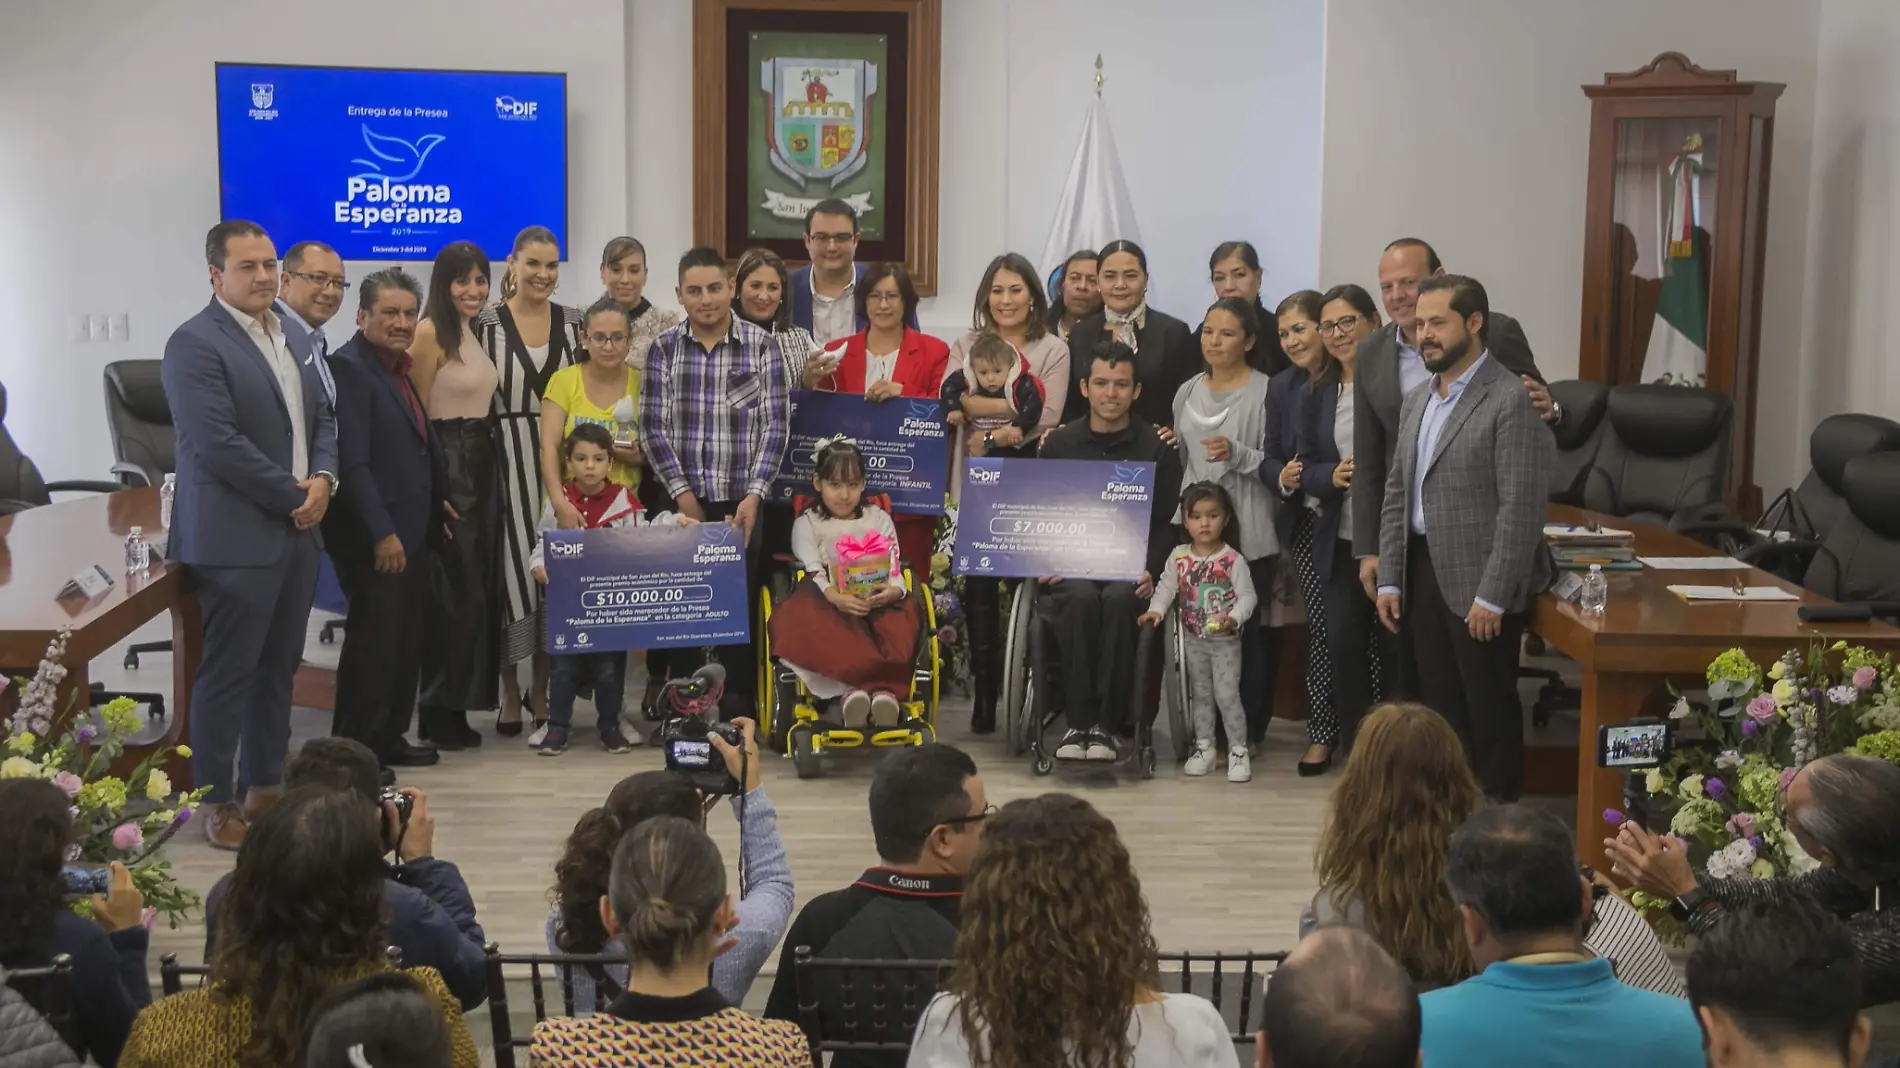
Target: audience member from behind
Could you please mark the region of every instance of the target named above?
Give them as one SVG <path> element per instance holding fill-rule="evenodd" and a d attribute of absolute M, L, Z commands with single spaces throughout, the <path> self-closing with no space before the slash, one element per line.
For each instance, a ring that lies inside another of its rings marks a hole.
<path fill-rule="evenodd" d="M 758 1019 L 732 1006 L 708 981 L 709 970 L 738 919 L 726 887 L 725 866 L 715 843 L 693 820 L 661 815 L 641 823 L 621 840 L 614 852 L 609 894 L 597 903 L 598 914 L 607 931 L 626 947 L 630 966 L 628 988 L 599 1015 L 548 1019 L 534 1027 L 531 1063 L 550 1068 L 656 1063 L 720 1065 L 724 1068 L 806 1068 L 812 1061 L 803 1033 L 791 1022 Z"/>
<path fill-rule="evenodd" d="M 707 803 L 697 789 L 673 773 L 655 770 L 628 776 L 615 785 L 603 806 L 582 814 L 556 863 L 551 913 L 547 923 L 548 948 L 555 953 L 622 955 L 627 951 L 602 916 L 600 904 L 608 894 L 615 848 L 624 835 L 656 816 L 677 816 L 702 827 Z M 750 719 L 735 720 L 744 733 L 744 754 L 715 734 L 710 739 L 735 779 L 745 783 L 746 793 L 730 802 L 739 822 L 745 894 L 733 907 L 736 918 L 712 967 L 712 987 L 728 1004 L 739 1005 L 788 925 L 795 899 L 795 888 L 773 807 L 760 785 L 761 763 Z M 572 972 L 576 1013 L 589 1013 L 619 994 L 628 978 L 624 964 L 595 971 L 584 969 Z"/>
<path fill-rule="evenodd" d="M 1461 913 L 1466 939 L 1480 974 L 1458 985 L 1422 996 L 1422 1046 L 1432 1068 L 1536 1064 L 1560 1068 L 1601 1064 L 1608 1036 L 1615 1036 L 1615 1056 L 1623 1063 L 1654 1068 L 1696 1068 L 1704 1063 L 1695 1018 L 1683 1001 L 1623 984 L 1609 960 L 1592 957 L 1582 942 L 1582 924 L 1592 905 L 1592 884 L 1579 873 L 1572 834 L 1558 817 L 1516 803 L 1479 811 L 1453 835 L 1446 859 L 1446 883 Z"/>
<path fill-rule="evenodd" d="M 451 1044 L 440 1015 L 425 989 L 408 975 L 387 971 L 335 986 L 315 1006 L 304 1034 L 302 1068 L 451 1068 Z"/>
<path fill-rule="evenodd" d="M 346 795 L 382 817 L 384 851 L 396 853 L 396 863 L 383 865 L 383 895 L 388 925 L 386 942 L 400 950 L 405 966 L 435 968 L 465 1010 L 472 1010 L 486 998 L 485 932 L 479 923 L 471 893 L 457 865 L 433 856 L 434 819 L 423 791 L 403 787 L 412 809 L 404 822 L 393 803 L 382 800 L 380 770 L 375 756 L 363 743 L 343 738 L 316 738 L 305 742 L 286 766 L 285 781 L 289 788 L 311 787 Z M 214 920 L 235 876 L 231 872 L 218 880 L 205 898 L 206 961 L 215 960 L 220 928 Z"/>
<path fill-rule="evenodd" d="M 1857 1011 L 1862 1002 L 1862 966 L 1848 931 L 1837 919 L 1811 900 L 1795 898 L 1783 903 L 1758 902 L 1721 917 L 1702 935 L 1687 963 L 1688 997 L 1701 1025 L 1709 1068 L 1858 1068 L 1865 1061 L 1872 1034 L 1871 1022 Z"/>
<path fill-rule="evenodd" d="M 1199 996 L 1158 991 L 1157 949 L 1139 881 L 1113 823 L 1080 798 L 1053 793 L 1011 802 L 990 821 L 971 873 L 948 992 L 933 998 L 918 1025 L 909 1061 L 911 1068 L 970 1066 L 1118 1065 L 1133 1068 L 1238 1067 L 1236 1048 L 1219 1011 Z"/>
<path fill-rule="evenodd" d="M 92 898 L 92 921 L 69 910 L 61 869 L 74 833 L 66 795 L 50 782 L 37 779 L 0 780 L 0 896 L 0 968 L 23 969 L 46 967 L 59 954 L 72 957 L 70 1040 L 77 1055 L 109 1068 L 117 1063 L 136 1014 L 152 1001 L 146 963 L 148 932 L 142 924 L 143 899 L 123 865 L 113 863 L 111 892 Z M 31 997 L 34 989 L 22 983 L 22 991 Z"/>
<path fill-rule="evenodd" d="M 377 815 L 354 794 L 307 786 L 292 790 L 249 830 L 230 883 L 227 900 L 217 915 L 219 949 L 206 987 L 161 999 L 136 1019 L 120 1062 L 126 1068 L 270 1068 L 299 1063 L 303 1025 L 324 993 L 335 984 L 387 970 L 383 850 Z M 475 1068 L 480 1063 L 455 998 L 434 968 L 406 969 L 429 994 L 450 1035 L 453 1068 Z"/>
<path fill-rule="evenodd" d="M 1414 1068 L 1421 1065 L 1419 1000 L 1409 976 L 1369 935 L 1352 927 L 1331 926 L 1302 941 L 1273 973 L 1266 989 L 1257 1056 L 1258 1068 Z"/>
<path fill-rule="evenodd" d="M 965 881 L 992 809 L 972 758 L 954 746 L 938 744 L 896 750 L 876 765 L 869 793 L 870 823 L 881 864 L 867 869 L 853 885 L 817 896 L 801 910 L 786 936 L 765 1013 L 770 1019 L 797 1019 L 796 948 L 809 946 L 814 956 L 868 959 L 948 959 L 954 950 Z M 838 1053 L 833 1068 L 896 1063 L 900 1058 Z M 900 1040 L 910 1034 L 910 1020 L 892 1020 L 893 1037 Z"/>
<path fill-rule="evenodd" d="M 1787 826 L 1807 855 L 1820 862 L 1820 869 L 1798 875 L 1759 879 L 1744 877 L 1698 881 L 1678 840 L 1652 835 L 1632 821 L 1623 824 L 1617 837 L 1604 842 L 1614 873 L 1631 882 L 1636 889 L 1675 901 L 1670 910 L 1697 934 L 1706 934 L 1723 914 L 1757 901 L 1781 904 L 1802 897 L 1813 901 L 1844 921 L 1863 965 L 1862 1005 L 1874 1005 L 1900 1000 L 1900 869 L 1900 826 L 1892 817 L 1900 808 L 1900 768 L 1877 758 L 1834 755 L 1804 765 L 1786 787 Z"/>

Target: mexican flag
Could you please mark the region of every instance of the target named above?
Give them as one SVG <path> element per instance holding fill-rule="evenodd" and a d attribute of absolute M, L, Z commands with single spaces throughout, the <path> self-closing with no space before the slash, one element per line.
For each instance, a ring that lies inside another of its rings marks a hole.
<path fill-rule="evenodd" d="M 1707 256 L 1707 241 L 1695 226 L 1699 205 L 1698 181 L 1703 161 L 1701 151 L 1687 151 L 1671 159 L 1664 194 L 1668 198 L 1662 213 L 1664 264 L 1662 283 L 1642 376 L 1643 382 L 1700 387 L 1706 385 L 1708 296 L 1704 273 Z"/>

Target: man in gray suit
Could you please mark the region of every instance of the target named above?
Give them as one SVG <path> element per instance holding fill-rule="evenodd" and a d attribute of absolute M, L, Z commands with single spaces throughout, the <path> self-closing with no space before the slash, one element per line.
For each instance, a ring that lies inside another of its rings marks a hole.
<path fill-rule="evenodd" d="M 1416 330 L 1420 353 L 1432 378 L 1405 398 L 1379 520 L 1378 617 L 1396 635 L 1403 620 L 1415 656 L 1419 697 L 1455 727 L 1487 796 L 1504 801 L 1516 800 L 1522 788 L 1523 726 L 1517 687 L 1519 648 L 1532 599 L 1549 585 L 1553 569 L 1544 541 L 1545 498 L 1556 448 L 1519 380 L 1488 348 L 1489 298 L 1479 282 L 1456 274 L 1428 278 L 1418 289 Z"/>
<path fill-rule="evenodd" d="M 200 600 L 204 630 L 203 658 L 191 692 L 191 726 L 195 785 L 210 788 L 199 818 L 215 847 L 236 850 L 243 842 L 247 814 L 254 818 L 276 798 L 288 747 L 292 677 L 301 660 L 319 553 L 317 528 L 336 489 L 338 458 L 334 413 L 304 332 L 287 330 L 271 308 L 278 288 L 278 260 L 270 237 L 251 221 L 227 220 L 209 230 L 205 247 L 214 299 L 167 340 L 161 371 L 176 430 L 177 490 L 168 554 L 186 567 L 188 583 Z M 233 760 L 241 765 L 234 785 Z"/>

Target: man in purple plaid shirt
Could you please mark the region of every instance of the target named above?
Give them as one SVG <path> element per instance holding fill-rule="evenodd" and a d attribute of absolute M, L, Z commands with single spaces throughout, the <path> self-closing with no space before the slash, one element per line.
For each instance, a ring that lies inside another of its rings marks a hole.
<path fill-rule="evenodd" d="M 661 334 L 650 346 L 641 393 L 641 439 L 649 464 L 682 515 L 705 521 L 726 519 L 745 533 L 749 591 L 758 562 L 759 517 L 762 500 L 780 468 L 789 438 L 789 385 L 777 343 L 770 333 L 731 314 L 732 293 L 723 258 L 715 249 L 697 246 L 680 258 L 677 297 L 686 314 L 685 321 Z M 727 657 L 727 694 L 750 703 L 755 690 L 754 656 Z M 670 666 L 674 676 L 688 674 L 699 666 L 693 650 L 681 650 Z"/>

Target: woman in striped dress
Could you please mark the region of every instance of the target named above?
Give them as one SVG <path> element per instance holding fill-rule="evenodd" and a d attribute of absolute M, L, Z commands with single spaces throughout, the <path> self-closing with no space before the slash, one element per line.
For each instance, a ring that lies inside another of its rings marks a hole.
<path fill-rule="evenodd" d="M 519 233 L 508 260 L 502 287 L 502 303 L 483 312 L 475 327 L 500 376 L 492 411 L 500 427 L 502 489 L 500 606 L 502 634 L 503 700 L 496 731 L 507 736 L 520 735 L 524 703 L 538 726 L 545 718 L 548 665 L 542 646 L 541 593 L 530 573 L 528 558 L 537 541 L 535 528 L 544 503 L 539 466 L 539 411 L 542 392 L 555 370 L 574 362 L 581 351 L 582 310 L 558 305 L 550 300 L 559 282 L 560 251 L 554 234 L 545 227 L 530 226 Z M 533 701 L 523 699 L 514 663 L 531 657 Z"/>

